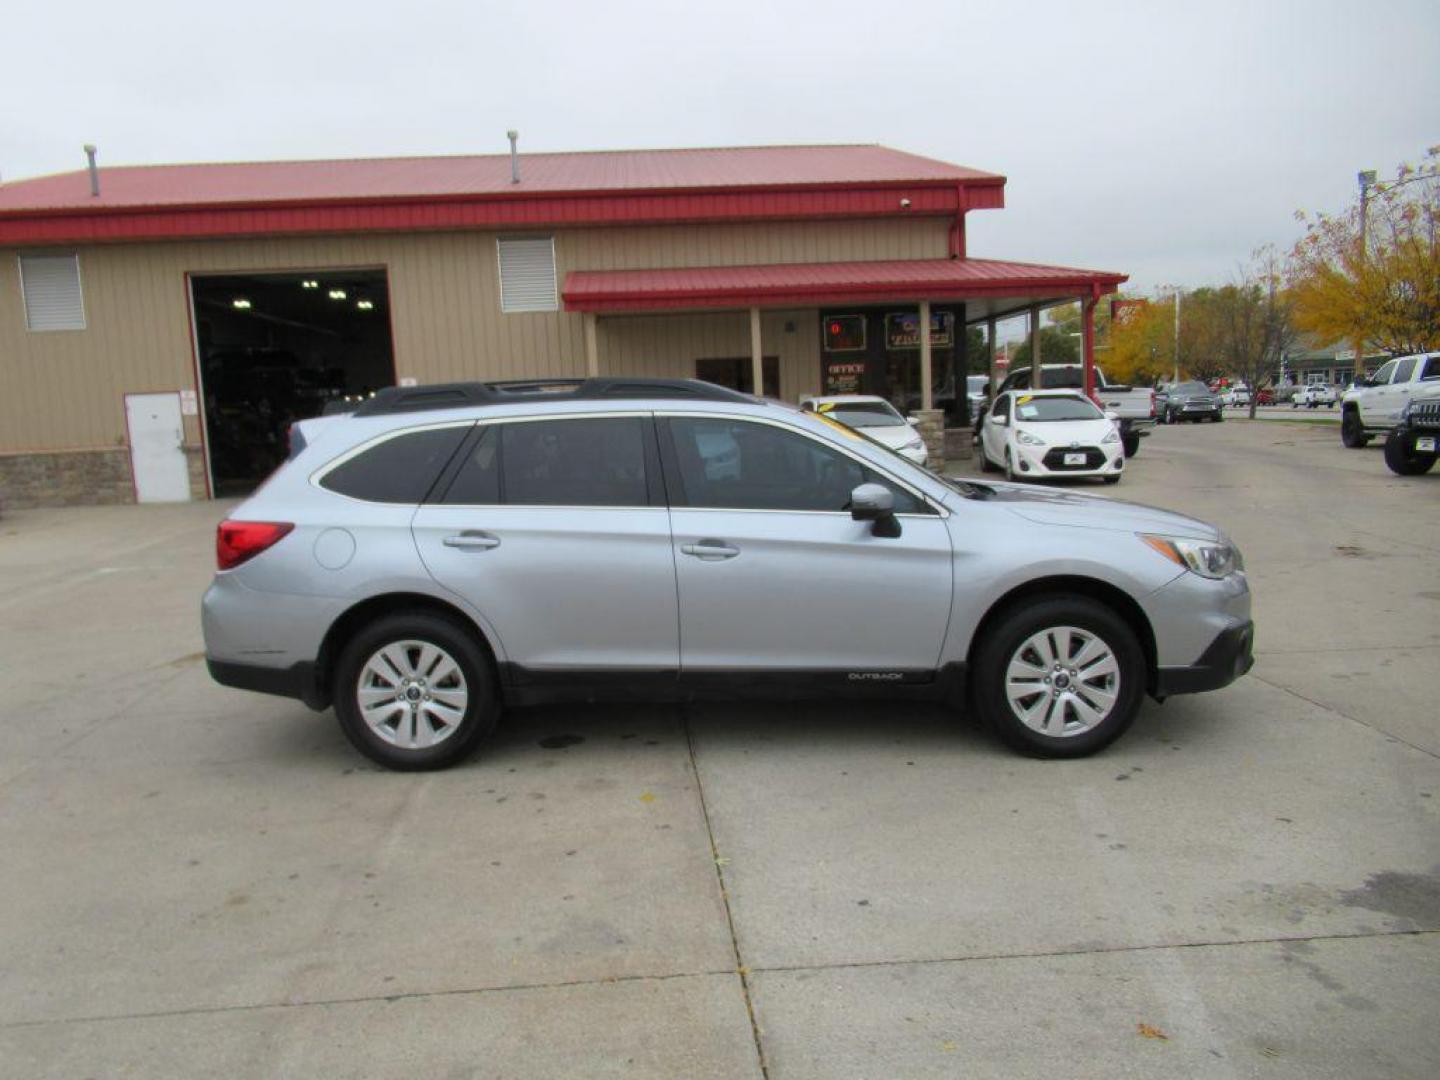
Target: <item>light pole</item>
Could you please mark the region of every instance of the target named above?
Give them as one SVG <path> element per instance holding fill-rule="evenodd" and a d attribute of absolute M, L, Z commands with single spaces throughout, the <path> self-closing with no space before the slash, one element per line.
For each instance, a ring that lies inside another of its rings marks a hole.
<path fill-rule="evenodd" d="M 1368 191 L 1376 185 L 1377 174 L 1376 170 L 1364 170 L 1356 174 L 1360 190 L 1359 253 L 1356 275 L 1358 284 L 1368 257 L 1367 246 Z M 1355 341 L 1354 373 L 1357 378 L 1364 374 L 1364 343 L 1362 334 Z"/>

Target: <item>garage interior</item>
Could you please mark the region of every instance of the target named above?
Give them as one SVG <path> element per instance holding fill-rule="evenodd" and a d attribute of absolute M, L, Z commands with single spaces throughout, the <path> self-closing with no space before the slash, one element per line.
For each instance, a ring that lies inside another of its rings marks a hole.
<path fill-rule="evenodd" d="M 287 428 L 292 421 L 320 415 L 330 401 L 365 395 L 395 382 L 387 272 L 379 269 L 331 269 L 267 274 L 192 275 L 191 284 L 212 490 L 217 497 L 243 495 L 254 489 L 287 455 Z"/>

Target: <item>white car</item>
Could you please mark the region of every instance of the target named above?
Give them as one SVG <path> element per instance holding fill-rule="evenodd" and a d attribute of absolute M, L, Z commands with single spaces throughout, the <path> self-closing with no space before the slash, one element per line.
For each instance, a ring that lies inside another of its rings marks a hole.
<path fill-rule="evenodd" d="M 1292 408 L 1298 408 L 1303 405 L 1311 409 L 1324 405 L 1332 408 L 1336 405 L 1338 398 L 1335 388 L 1324 384 L 1310 384 L 1300 388 L 1292 398 L 1291 403 Z"/>
<path fill-rule="evenodd" d="M 876 396 L 848 395 L 814 396 L 801 399 L 800 406 L 803 411 L 814 412 L 844 424 L 859 431 L 916 464 L 925 468 L 928 463 L 928 452 L 920 435 L 915 429 L 916 419 L 903 416 L 886 399 Z"/>
<path fill-rule="evenodd" d="M 1003 469 L 1008 480 L 1065 476 L 1098 477 L 1111 484 L 1120 481 L 1125 459 L 1119 428 L 1113 415 L 1103 412 L 1087 398 L 1072 390 L 1010 391 L 998 396 L 982 422 L 980 445 L 984 470 Z"/>

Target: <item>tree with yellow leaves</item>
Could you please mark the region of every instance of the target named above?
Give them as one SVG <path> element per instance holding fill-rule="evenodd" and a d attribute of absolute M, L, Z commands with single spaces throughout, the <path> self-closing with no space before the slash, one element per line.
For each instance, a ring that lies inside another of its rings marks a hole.
<path fill-rule="evenodd" d="M 1440 348 L 1440 147 L 1431 147 L 1420 166 L 1401 165 L 1394 179 L 1373 185 L 1374 194 L 1337 215 L 1298 213 L 1307 231 L 1292 251 L 1291 286 L 1297 326 L 1323 341 L 1362 341 L 1397 356 Z"/>

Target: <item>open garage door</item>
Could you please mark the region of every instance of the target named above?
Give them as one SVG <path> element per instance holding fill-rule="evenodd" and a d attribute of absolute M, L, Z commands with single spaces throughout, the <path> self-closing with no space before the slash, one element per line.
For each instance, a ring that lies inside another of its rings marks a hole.
<path fill-rule="evenodd" d="M 288 425 L 295 420 L 320 415 L 328 401 L 369 392 L 395 383 L 388 288 L 385 270 L 320 269 L 272 274 L 191 275 L 191 286 L 210 473 L 214 493 L 219 497 L 249 493 L 286 457 Z"/>

